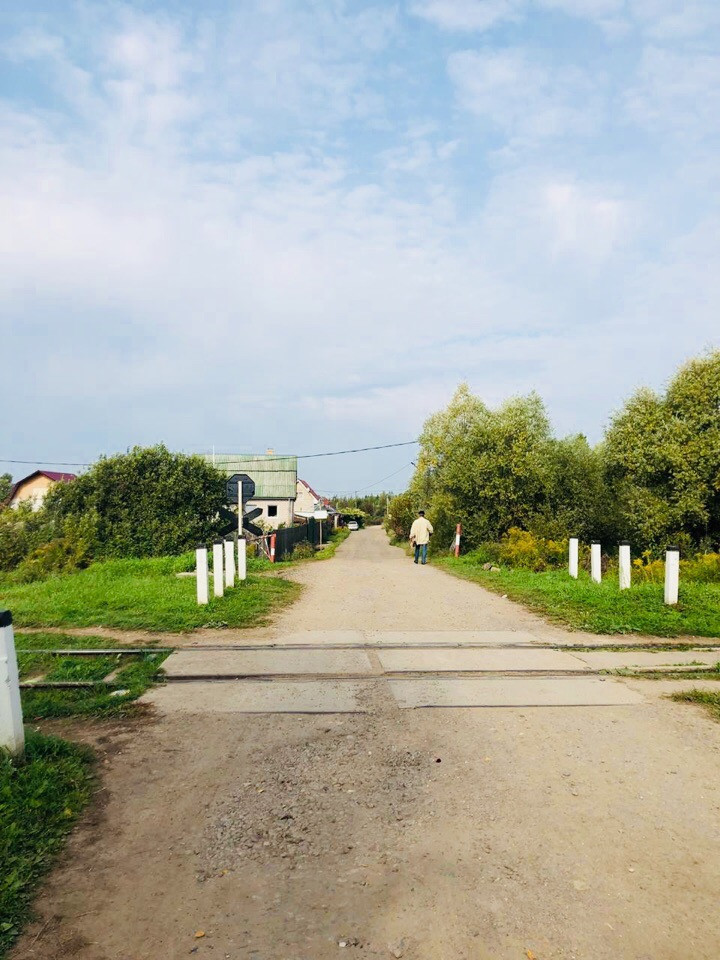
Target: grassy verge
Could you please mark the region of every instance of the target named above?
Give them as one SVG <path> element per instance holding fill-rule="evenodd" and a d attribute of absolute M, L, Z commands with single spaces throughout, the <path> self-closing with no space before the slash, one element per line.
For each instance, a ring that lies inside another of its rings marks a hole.
<path fill-rule="evenodd" d="M 268 574 L 262 562 L 250 561 L 248 580 L 201 608 L 196 604 L 195 578 L 175 575 L 193 569 L 193 553 L 178 558 L 128 559 L 99 562 L 82 571 L 25 584 L 14 582 L 10 575 L 0 579 L 0 605 L 11 610 L 16 626 L 103 627 L 157 631 L 187 631 L 201 627 L 248 627 L 262 624 L 273 610 L 292 601 L 300 590 L 298 585 Z"/>
<path fill-rule="evenodd" d="M 666 637 L 688 636 L 720 637 L 720 584 L 686 582 L 681 584 L 679 605 L 672 607 L 664 605 L 662 585 L 650 583 L 634 584 L 630 591 L 620 591 L 615 580 L 606 579 L 600 584 L 593 583 L 587 574 L 582 573 L 576 582 L 563 571 L 549 571 L 537 573 L 524 569 L 503 567 L 498 572 L 483 571 L 481 563 L 471 557 L 441 558 L 434 561 L 442 569 L 518 601 L 555 622 L 596 634 L 621 634 L 636 633 Z"/>
<path fill-rule="evenodd" d="M 86 748 L 36 733 L 29 733 L 26 746 L 26 757 L 22 763 L 12 763 L 7 755 L 0 754 L 0 956 L 4 955 L 16 938 L 27 916 L 33 892 L 39 880 L 48 869 L 78 815 L 90 798 L 92 786 L 92 756 Z"/>
<path fill-rule="evenodd" d="M 713 692 L 698 690 L 692 690 L 687 692 L 679 692 L 671 695 L 671 699 L 675 701 L 682 702 L 697 703 L 704 707 L 716 720 L 720 721 L 720 692 Z"/>
<path fill-rule="evenodd" d="M 315 559 L 320 559 L 322 560 L 330 558 L 334 555 L 339 545 L 345 541 L 349 537 L 351 532 L 346 528 L 338 528 L 333 531 L 327 544 L 321 549 L 316 552 Z"/>

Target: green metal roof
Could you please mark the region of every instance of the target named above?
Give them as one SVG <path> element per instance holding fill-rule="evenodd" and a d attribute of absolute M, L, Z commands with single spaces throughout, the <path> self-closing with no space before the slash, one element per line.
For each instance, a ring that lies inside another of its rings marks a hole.
<path fill-rule="evenodd" d="M 254 480 L 256 489 L 253 499 L 295 499 L 297 486 L 297 456 L 222 454 L 206 454 L 204 459 L 229 476 L 237 473 L 246 474 Z"/>

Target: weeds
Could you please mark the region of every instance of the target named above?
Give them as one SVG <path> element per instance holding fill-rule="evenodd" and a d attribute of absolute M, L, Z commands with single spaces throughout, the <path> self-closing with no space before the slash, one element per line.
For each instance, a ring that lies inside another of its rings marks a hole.
<path fill-rule="evenodd" d="M 685 692 L 678 692 L 671 695 L 669 698 L 677 702 L 697 703 L 704 707 L 714 719 L 720 721 L 720 692 L 712 692 L 695 689 Z"/>
<path fill-rule="evenodd" d="M 31 731 L 27 737 L 25 759 L 18 763 L 0 752 L 0 955 L 4 955 L 17 937 L 27 916 L 33 892 L 40 878 L 46 873 L 78 815 L 89 800 L 92 787 L 92 756 L 89 749 Z"/>

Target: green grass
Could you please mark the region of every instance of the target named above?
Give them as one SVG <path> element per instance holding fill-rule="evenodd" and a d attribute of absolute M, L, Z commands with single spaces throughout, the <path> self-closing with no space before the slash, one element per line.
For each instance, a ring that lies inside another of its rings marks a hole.
<path fill-rule="evenodd" d="M 134 701 L 162 676 L 161 665 L 167 654 L 159 653 L 122 658 L 122 665 L 112 682 L 91 687 L 22 689 L 21 694 L 24 715 L 27 722 L 56 717 L 64 717 L 84 715 L 101 716 L 119 716 L 128 714 L 134 708 Z M 117 665 L 113 658 L 84 658 L 60 658 L 53 669 L 46 676 L 46 680 L 100 680 Z"/>
<path fill-rule="evenodd" d="M 178 558 L 128 559 L 99 562 L 82 571 L 25 584 L 14 582 L 11 575 L 0 578 L 0 606 L 10 609 L 16 626 L 90 627 L 101 626 L 110 628 L 181 632 L 201 627 L 250 627 L 264 623 L 273 610 L 292 601 L 301 589 L 298 585 L 265 572 L 270 565 L 251 560 L 247 580 L 227 592 L 223 598 L 212 598 L 207 606 L 197 606 L 195 580 L 191 577 L 177 577 L 176 573 L 192 568 L 195 556 L 187 554 Z"/>
<path fill-rule="evenodd" d="M 124 715 L 132 711 L 134 701 L 154 683 L 161 679 L 163 661 L 169 654 L 167 649 L 152 653 L 144 652 L 133 655 L 99 654 L 95 656 L 61 656 L 64 649 L 133 649 L 126 644 L 120 644 L 101 637 L 74 636 L 60 633 L 18 633 L 15 638 L 19 672 L 21 680 L 42 676 L 43 680 L 54 682 L 90 682 L 99 683 L 116 670 L 113 681 L 89 688 L 24 688 L 21 692 L 25 720 L 35 721 L 52 717 L 64 717 L 81 715 L 108 716 Z M 41 651 L 61 651 L 57 654 Z"/>
<path fill-rule="evenodd" d="M 716 720 L 720 721 L 720 692 L 712 692 L 695 689 L 687 692 L 679 692 L 671 695 L 670 699 L 679 702 L 683 702 L 696 703 L 702 705 Z"/>
<path fill-rule="evenodd" d="M 86 748 L 37 733 L 28 733 L 25 761 L 13 763 L 6 754 L 0 754 L 0 956 L 4 956 L 17 937 L 29 914 L 31 899 L 38 882 L 50 867 L 78 815 L 90 798 L 93 782 L 91 752 Z"/>
<path fill-rule="evenodd" d="M 349 537 L 351 532 L 346 528 L 341 527 L 334 530 L 331 534 L 328 543 L 316 552 L 314 559 L 323 560 L 333 557 L 339 545 L 345 541 Z"/>
<path fill-rule="evenodd" d="M 687 636 L 720 637 L 720 584 L 681 582 L 679 605 L 670 607 L 663 604 L 663 585 L 650 583 L 634 584 L 629 591 L 620 591 L 614 578 L 596 584 L 583 572 L 576 582 L 562 569 L 536 573 L 525 569 L 504 567 L 496 572 L 482 570 L 482 563 L 470 556 L 457 558 L 441 558 L 434 561 L 442 569 L 518 601 L 553 621 L 577 629 L 599 634 L 622 634 L 637 633 L 664 637 Z"/>

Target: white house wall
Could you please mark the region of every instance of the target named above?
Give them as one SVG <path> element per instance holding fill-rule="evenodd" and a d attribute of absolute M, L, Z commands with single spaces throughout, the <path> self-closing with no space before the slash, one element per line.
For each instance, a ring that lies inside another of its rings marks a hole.
<path fill-rule="evenodd" d="M 295 501 L 291 500 L 255 500 L 246 502 L 244 506 L 246 512 L 255 508 L 261 508 L 263 513 L 252 520 L 251 522 L 260 523 L 261 520 L 264 524 L 277 528 L 282 524 L 286 526 L 291 526 L 293 521 Z M 275 516 L 271 516 L 269 512 L 269 507 L 275 507 L 277 511 Z"/>

